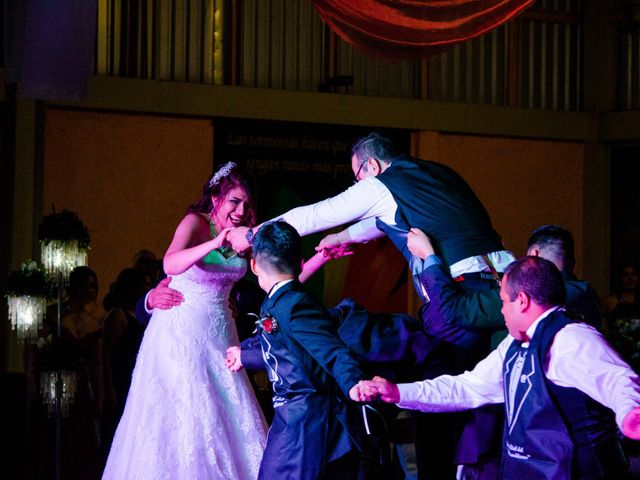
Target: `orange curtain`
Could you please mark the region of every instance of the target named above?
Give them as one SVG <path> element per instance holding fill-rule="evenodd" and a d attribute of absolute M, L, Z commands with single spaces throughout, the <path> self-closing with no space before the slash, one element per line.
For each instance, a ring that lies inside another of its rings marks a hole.
<path fill-rule="evenodd" d="M 394 60 L 417 59 L 441 52 L 450 46 L 480 35 L 499 26 L 519 13 L 532 4 L 535 0 L 333 0 L 312 0 L 315 7 L 321 17 L 342 39 L 367 55 Z"/>

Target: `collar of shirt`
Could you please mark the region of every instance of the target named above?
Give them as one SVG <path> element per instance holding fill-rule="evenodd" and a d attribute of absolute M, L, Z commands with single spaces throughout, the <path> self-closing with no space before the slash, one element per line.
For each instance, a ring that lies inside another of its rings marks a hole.
<path fill-rule="evenodd" d="M 560 304 L 550 308 L 540 315 L 529 327 L 526 332 L 527 338 L 531 339 L 533 336 L 541 320 L 545 318 L 553 312 L 561 308 Z M 530 342 L 522 342 L 522 347 L 527 348 Z"/>
<path fill-rule="evenodd" d="M 276 291 L 283 286 L 293 281 L 293 279 L 288 279 L 276 283 L 274 284 L 269 292 L 268 297 L 271 298 Z"/>

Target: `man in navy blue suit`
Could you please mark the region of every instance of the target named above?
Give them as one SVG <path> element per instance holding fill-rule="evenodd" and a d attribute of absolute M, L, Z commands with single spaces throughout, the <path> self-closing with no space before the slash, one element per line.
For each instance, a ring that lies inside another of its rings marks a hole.
<path fill-rule="evenodd" d="M 494 283 L 490 288 L 483 291 L 471 292 L 459 287 L 456 280 L 452 279 L 442 261 L 437 255 L 429 237 L 419 230 L 412 229 L 408 238 L 408 249 L 423 262 L 423 270 L 416 275 L 415 279 L 430 301 L 422 307 L 420 314 L 425 332 L 447 341 L 455 340 L 461 328 L 479 330 L 487 329 L 495 331 L 499 334 L 504 332 L 504 318 L 500 312 L 499 283 Z M 574 240 L 570 231 L 557 225 L 542 225 L 534 230 L 527 243 L 527 255 L 536 256 L 549 260 L 560 270 L 566 290 L 566 307 L 581 316 L 584 322 L 601 330 L 601 318 L 598 296 L 588 282 L 577 279 L 573 273 L 575 263 Z M 496 345 L 504 338 L 504 334 L 500 334 Z"/>
<path fill-rule="evenodd" d="M 307 293 L 297 279 L 302 265 L 300 237 L 294 228 L 285 222 L 273 222 L 263 225 L 254 237 L 251 265 L 261 287 L 268 294 L 262 306 L 258 327 L 263 359 L 273 386 L 273 402 L 275 413 L 259 474 L 260 480 L 283 479 L 356 478 L 359 458 L 355 439 L 347 424 L 347 402 L 361 400 L 359 381 L 365 378 L 358 362 L 340 338 L 326 309 Z M 232 370 L 240 367 L 239 358 L 230 354 L 226 363 Z M 246 368 L 253 367 L 243 358 Z"/>

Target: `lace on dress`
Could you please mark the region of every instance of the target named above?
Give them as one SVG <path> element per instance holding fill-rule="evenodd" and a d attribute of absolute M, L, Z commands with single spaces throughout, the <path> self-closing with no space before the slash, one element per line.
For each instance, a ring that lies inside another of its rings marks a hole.
<path fill-rule="evenodd" d="M 239 344 L 236 329 L 228 304 L 231 287 L 246 272 L 246 261 L 237 255 L 226 259 L 216 251 L 215 261 L 199 262 L 180 275 L 173 276 L 171 286 L 183 293 L 185 301 L 179 306 L 168 310 L 155 310 L 149 323 L 139 352 L 125 411 L 116 433 L 103 478 L 108 479 L 256 479 L 266 440 L 266 424 L 245 372 L 232 373 L 224 365 L 227 347 Z"/>

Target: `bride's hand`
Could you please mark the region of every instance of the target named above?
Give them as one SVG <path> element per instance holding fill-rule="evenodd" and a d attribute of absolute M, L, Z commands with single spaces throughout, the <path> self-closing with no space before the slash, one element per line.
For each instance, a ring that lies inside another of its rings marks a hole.
<path fill-rule="evenodd" d="M 235 227 L 227 227 L 220 231 L 220 233 L 213 239 L 212 244 L 212 250 L 214 250 L 223 247 L 227 241 L 227 237 L 229 233 Z"/>
<path fill-rule="evenodd" d="M 226 367 L 233 372 L 240 371 L 243 367 L 241 360 L 241 351 L 240 347 L 236 346 L 232 346 L 227 349 L 227 357 L 224 362 Z"/>

